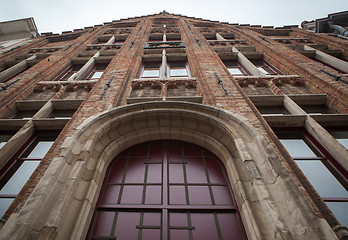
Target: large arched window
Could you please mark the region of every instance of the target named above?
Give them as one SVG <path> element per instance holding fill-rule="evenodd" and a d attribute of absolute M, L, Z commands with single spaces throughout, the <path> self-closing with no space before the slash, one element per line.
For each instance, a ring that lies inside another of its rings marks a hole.
<path fill-rule="evenodd" d="M 215 155 L 204 149 L 195 145 L 176 141 L 165 140 L 141 144 L 122 153 L 110 164 L 93 219 L 92 220 L 87 239 L 146 240 L 166 239 L 175 240 L 229 240 L 245 239 L 240 221 L 223 165 Z"/>

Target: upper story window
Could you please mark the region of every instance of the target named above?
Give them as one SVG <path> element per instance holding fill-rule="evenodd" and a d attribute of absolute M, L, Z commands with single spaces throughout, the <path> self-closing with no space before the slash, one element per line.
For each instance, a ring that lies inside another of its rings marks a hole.
<path fill-rule="evenodd" d="M 108 64 L 96 64 L 92 70 L 88 75 L 87 79 L 90 80 L 98 80 L 103 74 Z"/>
<path fill-rule="evenodd" d="M 141 74 L 141 78 L 159 78 L 160 76 L 160 71 L 161 63 L 159 62 L 154 62 L 152 63 L 145 63 L 143 67 L 143 70 Z"/>
<path fill-rule="evenodd" d="M 322 146 L 318 143 L 306 132 L 298 131 L 290 132 L 286 131 L 282 132 L 278 131 L 277 135 L 282 143 L 306 177 L 322 198 L 330 209 L 335 215 L 342 225 L 348 226 L 348 188 L 347 173 L 325 150 Z"/>
<path fill-rule="evenodd" d="M 226 66 L 228 70 L 231 74 L 232 75 L 240 76 L 245 75 L 249 75 L 245 69 L 237 62 L 239 61 L 231 60 L 227 60 L 229 61 L 224 61 L 224 63 Z"/>
<path fill-rule="evenodd" d="M 252 62 L 256 67 L 256 68 L 264 74 L 269 75 L 276 75 L 280 74 L 280 72 L 268 63 L 262 60 L 251 60 Z"/>
<path fill-rule="evenodd" d="M 77 74 L 77 72 L 84 66 L 81 64 L 75 64 L 71 66 L 59 75 L 55 80 L 61 81 L 65 81 Z"/>
<path fill-rule="evenodd" d="M 167 66 L 168 66 L 169 77 L 188 77 L 188 70 L 187 63 L 183 61 L 179 61 L 177 62 L 168 62 Z"/>
<path fill-rule="evenodd" d="M 42 159 L 46 154 L 52 145 L 57 135 L 55 134 L 40 134 L 29 139 L 23 147 L 21 147 L 12 159 L 8 161 L 0 171 L 0 215 L 2 216 L 21 190 L 39 164 Z"/>

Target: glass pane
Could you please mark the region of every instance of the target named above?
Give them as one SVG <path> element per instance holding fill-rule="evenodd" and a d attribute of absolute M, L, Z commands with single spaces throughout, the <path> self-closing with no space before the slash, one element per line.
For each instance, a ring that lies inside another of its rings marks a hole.
<path fill-rule="evenodd" d="M 143 145 L 145 146 L 140 146 L 132 149 L 130 152 L 130 157 L 141 157 L 145 158 L 147 155 L 148 149 L 147 145 Z"/>
<path fill-rule="evenodd" d="M 145 204 L 161 204 L 161 196 L 162 198 L 161 186 L 148 186 L 147 185 L 146 190 Z"/>
<path fill-rule="evenodd" d="M 143 186 L 124 186 L 121 203 L 124 204 L 141 204 L 142 202 L 142 200 Z"/>
<path fill-rule="evenodd" d="M 208 186 L 190 186 L 188 187 L 189 191 L 189 196 L 190 204 L 212 204 Z"/>
<path fill-rule="evenodd" d="M 121 183 L 123 178 L 124 169 L 125 167 L 126 159 L 122 158 L 123 159 L 119 159 L 113 166 L 108 179 L 108 183 Z"/>
<path fill-rule="evenodd" d="M 268 74 L 270 73 L 268 72 L 262 67 L 257 67 L 258 70 L 267 75 Z"/>
<path fill-rule="evenodd" d="M 53 141 L 40 141 L 31 152 L 27 157 L 27 158 L 42 159 L 48 151 L 52 145 L 53 143 Z"/>
<path fill-rule="evenodd" d="M 124 240 L 137 239 L 139 230 L 135 227 L 140 224 L 140 213 L 136 212 L 120 212 L 119 211 L 116 225 L 115 236 L 117 240 Z"/>
<path fill-rule="evenodd" d="M 302 139 L 282 139 L 281 142 L 293 158 L 301 158 L 316 157 L 316 156 L 313 152 L 308 146 Z"/>
<path fill-rule="evenodd" d="M 182 227 L 186 227 L 188 226 L 187 223 L 187 213 L 170 213 L 170 224 L 171 228 L 173 226 L 178 227 L 178 226 Z"/>
<path fill-rule="evenodd" d="M 224 184 L 225 182 L 224 174 L 223 173 L 221 167 L 217 161 L 215 159 L 211 158 L 207 158 L 206 161 L 209 177 L 211 183 L 217 183 Z"/>
<path fill-rule="evenodd" d="M 155 144 L 150 144 L 150 157 L 149 161 L 151 162 L 155 162 L 162 163 L 162 144 L 160 143 L 153 143 Z"/>
<path fill-rule="evenodd" d="M 326 202 L 326 203 L 330 209 L 334 214 L 340 223 L 345 226 L 348 226 L 348 202 Z"/>
<path fill-rule="evenodd" d="M 189 231 L 185 229 L 170 229 L 170 240 L 187 240 L 191 239 L 189 237 Z"/>
<path fill-rule="evenodd" d="M 340 183 L 331 173 L 325 166 L 321 161 L 315 160 L 297 160 L 296 162 L 302 171 L 316 190 L 317 190 L 321 197 L 338 198 L 348 198 L 348 193 Z"/>
<path fill-rule="evenodd" d="M 215 203 L 215 204 L 220 205 L 233 205 L 233 203 L 231 195 L 229 190 L 227 186 L 214 186 L 212 187 Z"/>
<path fill-rule="evenodd" d="M 9 135 L 5 134 L 4 135 L 0 135 L 0 150 L 12 136 L 13 135 Z"/>
<path fill-rule="evenodd" d="M 104 193 L 103 198 L 102 204 L 116 204 L 118 201 L 119 196 L 120 186 L 115 185 L 113 186 L 107 186 Z"/>
<path fill-rule="evenodd" d="M 144 70 L 143 73 L 142 77 L 144 78 L 145 77 L 159 77 L 159 70 Z"/>
<path fill-rule="evenodd" d="M 97 214 L 98 214 L 94 228 L 93 232 L 93 236 L 111 236 L 111 231 L 113 220 L 114 220 L 115 212 L 102 211 L 98 211 Z"/>
<path fill-rule="evenodd" d="M 192 158 L 188 159 L 187 157 L 186 161 L 187 160 L 186 168 L 187 178 L 188 183 L 207 183 L 207 180 L 204 165 L 203 160 L 200 158 Z"/>
<path fill-rule="evenodd" d="M 14 198 L 0 198 L 0 217 L 2 217 L 5 213 L 7 209 L 8 209 L 12 202 L 13 202 Z"/>
<path fill-rule="evenodd" d="M 143 163 L 147 160 L 143 159 L 139 159 L 135 158 L 133 159 L 129 159 L 128 163 L 126 176 L 125 181 L 125 182 L 130 183 L 144 183 L 145 169 L 146 164 Z"/>
<path fill-rule="evenodd" d="M 187 76 L 187 70 L 185 69 L 170 69 L 170 76 L 172 77 L 179 76 L 177 77 L 182 76 Z"/>
<path fill-rule="evenodd" d="M 240 70 L 239 68 L 228 68 L 228 71 L 233 75 L 243 75 L 243 74 Z"/>
<path fill-rule="evenodd" d="M 172 183 L 184 183 L 183 165 L 184 164 L 169 164 L 169 182 Z"/>
<path fill-rule="evenodd" d="M 337 141 L 341 143 L 347 150 L 348 148 L 348 139 L 337 139 Z"/>
<path fill-rule="evenodd" d="M 328 130 L 333 137 L 337 139 L 337 141 L 341 143 L 347 150 L 348 148 L 348 130 L 344 130 L 345 129 L 341 130 Z"/>
<path fill-rule="evenodd" d="M 218 213 L 217 216 L 218 216 L 218 220 L 222 236 L 223 239 L 231 239 L 236 240 L 243 239 L 241 234 L 241 230 L 239 226 L 239 223 L 236 217 L 236 214 L 232 213 Z"/>
<path fill-rule="evenodd" d="M 169 200 L 170 204 L 186 204 L 186 197 L 185 190 L 184 186 L 170 186 L 169 189 Z"/>
<path fill-rule="evenodd" d="M 41 161 L 26 161 L 22 163 L 22 164 L 2 189 L 0 192 L 0 194 L 18 194 L 19 192 L 30 177 L 40 162 Z"/>
<path fill-rule="evenodd" d="M 141 240 L 148 240 L 161 239 L 161 230 L 159 229 L 143 229 L 142 231 L 142 235 Z"/>
<path fill-rule="evenodd" d="M 193 240 L 210 239 L 218 239 L 218 237 L 214 216 L 212 213 L 191 213 L 191 218 L 192 226 L 196 228 L 194 229 L 196 230 L 192 231 L 193 235 Z"/>
<path fill-rule="evenodd" d="M 148 169 L 147 182 L 150 183 L 161 183 L 162 181 L 162 165 L 160 164 L 148 164 Z"/>
<path fill-rule="evenodd" d="M 92 76 L 89 78 L 94 79 L 98 79 L 102 76 L 103 72 L 94 72 Z"/>
<path fill-rule="evenodd" d="M 144 212 L 143 225 L 150 226 L 160 226 L 161 224 L 161 213 L 159 212 Z"/>

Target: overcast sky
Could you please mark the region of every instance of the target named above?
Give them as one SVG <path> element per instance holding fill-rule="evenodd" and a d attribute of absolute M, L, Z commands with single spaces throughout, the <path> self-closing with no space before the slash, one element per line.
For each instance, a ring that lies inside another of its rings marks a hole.
<path fill-rule="evenodd" d="M 154 14 L 166 10 L 167 12 L 205 19 L 234 23 L 269 26 L 300 25 L 303 20 L 312 20 L 318 18 L 326 17 L 330 13 L 344 11 L 348 10 L 348 0 L 342 0 L 243 0 L 170 0 L 100 0 L 35 0 L 0 0 L 0 21 L 6 21 L 23 18 L 34 17 L 39 33 L 48 32 L 59 33 L 79 28 L 100 24 L 114 20 L 131 17 Z"/>

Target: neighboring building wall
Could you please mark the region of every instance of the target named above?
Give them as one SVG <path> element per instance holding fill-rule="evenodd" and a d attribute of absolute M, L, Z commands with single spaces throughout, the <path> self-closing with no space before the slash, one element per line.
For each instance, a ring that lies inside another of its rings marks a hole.
<path fill-rule="evenodd" d="M 0 134 L 11 136 L 0 150 L 0 168 L 10 170 L 9 161 L 20 158 L 18 150 L 36 134 L 60 132 L 52 146 L 21 190 L 13 196 L 14 200 L 2 218 L 3 223 L 0 238 L 15 239 L 86 239 L 109 163 L 119 154 L 137 144 L 155 140 L 166 139 L 190 142 L 207 149 L 216 155 L 224 164 L 248 239 L 344 239 L 348 237 L 348 229 L 340 224 L 281 143 L 277 131 L 305 129 L 333 158 L 338 169 L 347 184 L 348 152 L 325 128 L 335 127 L 341 129 L 347 128 L 348 97 L 347 74 L 315 60 L 315 51 L 305 51 L 304 44 L 331 54 L 338 58 L 347 59 L 348 44 L 343 40 L 328 36 L 321 36 L 292 27 L 277 29 L 266 27 L 233 25 L 162 13 L 154 15 L 112 22 L 64 33 L 60 35 L 48 34 L 34 38 L 32 42 L 2 55 L 2 69 L 0 74 L 19 63 L 26 66 L 24 70 L 2 82 L 0 96 Z M 321 115 L 306 112 L 309 105 L 316 105 L 315 109 L 326 109 Z M 26 115 L 24 119 L 7 119 Z M 25 60 L 35 55 L 35 60 Z M 317 45 L 326 43 L 327 48 Z"/>

